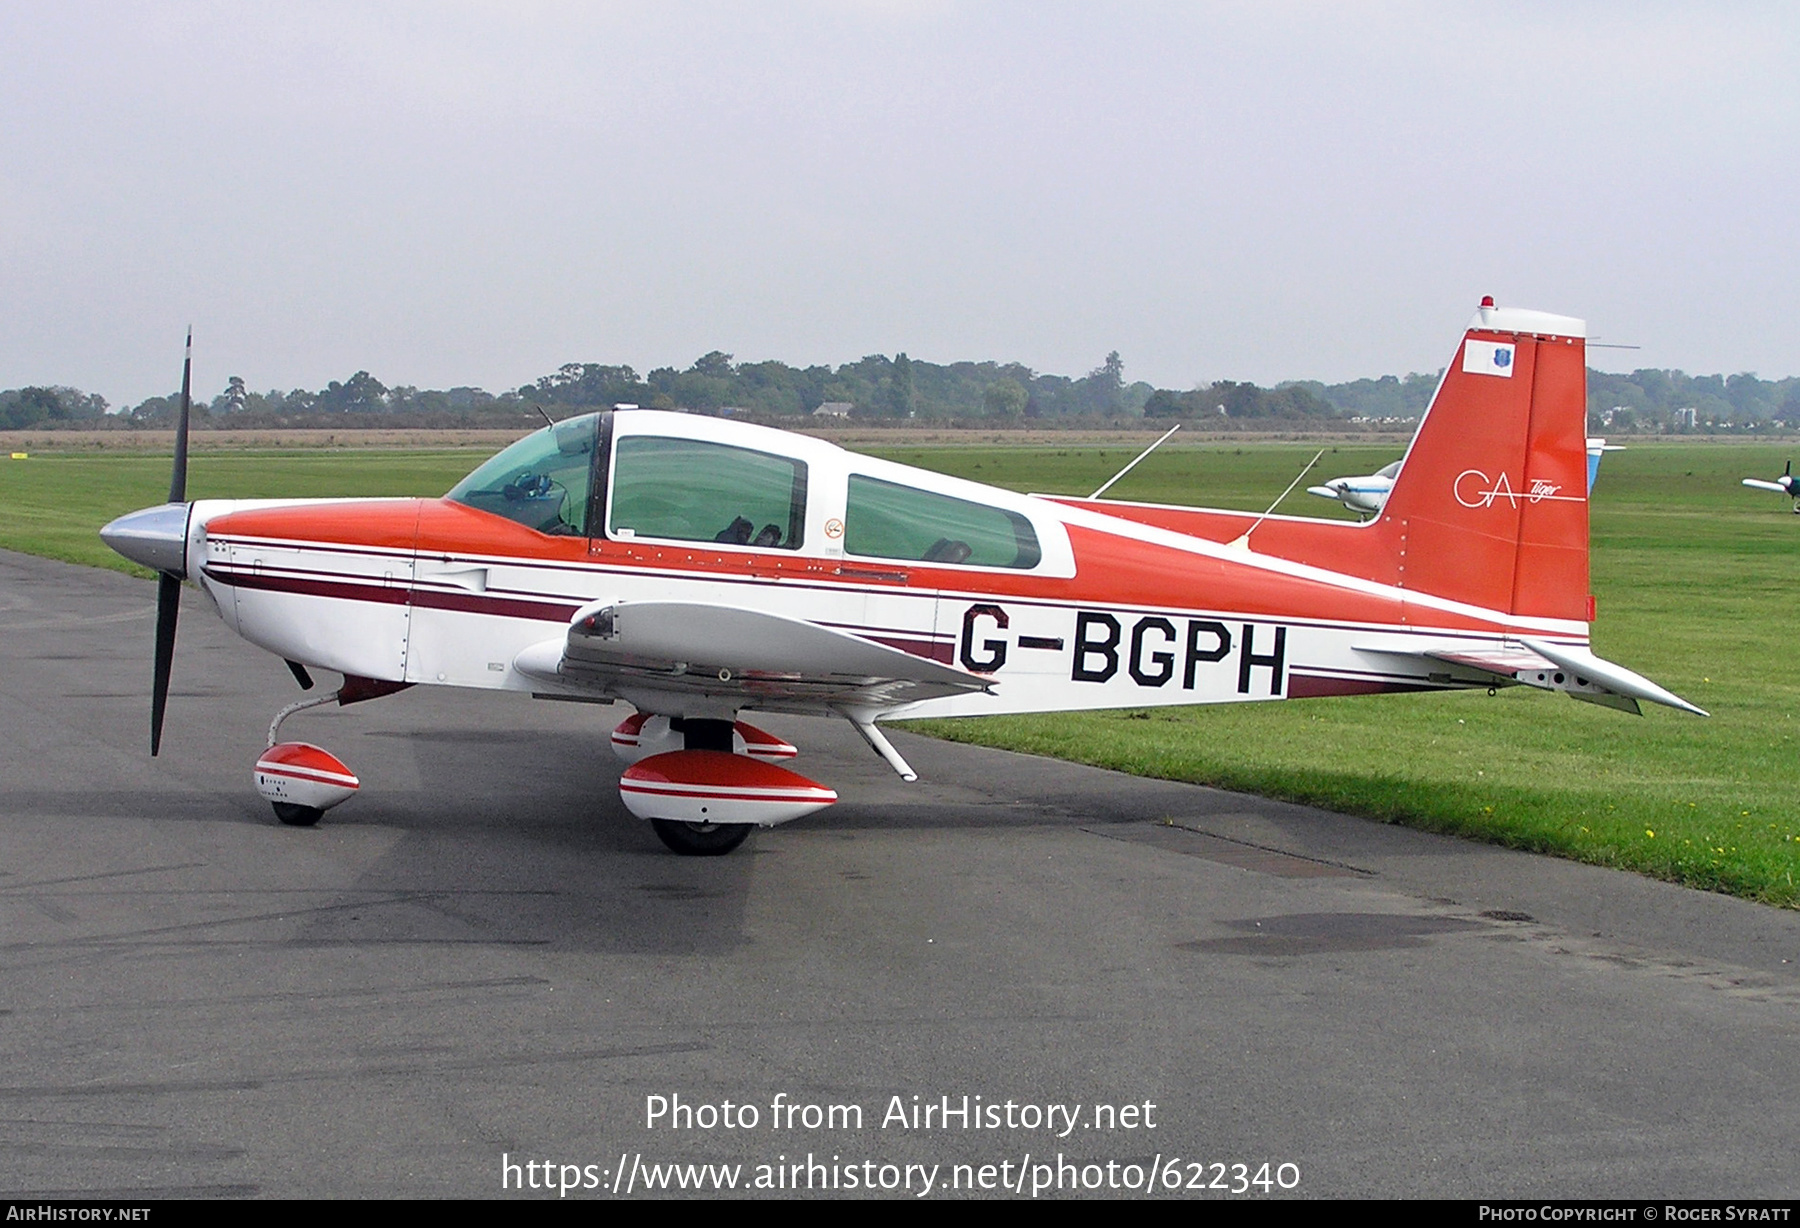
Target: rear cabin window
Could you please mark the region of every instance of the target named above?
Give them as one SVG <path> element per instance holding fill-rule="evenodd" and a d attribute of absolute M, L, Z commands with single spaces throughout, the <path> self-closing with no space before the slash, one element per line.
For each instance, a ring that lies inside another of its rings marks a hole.
<path fill-rule="evenodd" d="M 1043 554 L 1030 521 L 1019 513 L 856 474 L 849 477 L 845 543 L 846 553 L 872 558 L 1022 569 L 1036 567 Z"/>
<path fill-rule="evenodd" d="M 617 441 L 611 489 L 610 533 L 615 536 L 634 536 L 790 550 L 802 545 L 807 488 L 807 465 L 791 458 L 706 441 L 630 435 Z"/>

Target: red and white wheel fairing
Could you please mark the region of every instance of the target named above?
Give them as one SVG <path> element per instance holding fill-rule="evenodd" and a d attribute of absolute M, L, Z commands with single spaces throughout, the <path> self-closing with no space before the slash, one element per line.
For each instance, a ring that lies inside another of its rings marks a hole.
<path fill-rule="evenodd" d="M 338 805 L 355 794 L 360 784 L 358 778 L 337 758 L 321 748 L 308 743 L 288 742 L 270 746 L 258 760 L 253 775 L 254 784 L 260 794 L 273 803 L 300 806 L 322 811 Z"/>
<path fill-rule="evenodd" d="M 690 823 L 775 825 L 805 816 L 836 802 L 836 791 L 789 770 L 745 756 L 716 751 L 684 750 L 651 756 L 629 767 L 620 778 L 620 795 L 628 809 L 637 817 Z"/>
<path fill-rule="evenodd" d="M 651 713 L 635 712 L 623 720 L 611 733 L 610 742 L 615 755 L 628 764 L 652 754 L 680 748 L 680 738 L 669 729 L 666 718 L 656 718 Z M 650 738 L 646 740 L 644 727 L 650 720 L 659 720 L 659 727 L 653 728 Z M 669 746 L 655 745 L 662 739 L 674 739 Z"/>
<path fill-rule="evenodd" d="M 612 732 L 610 740 L 613 751 L 623 762 L 634 763 L 653 755 L 684 749 L 684 736 L 671 728 L 668 718 L 639 711 L 624 719 Z M 733 746 L 736 753 L 766 760 L 782 760 L 795 758 L 798 747 L 760 728 L 741 720 L 734 723 Z"/>
<path fill-rule="evenodd" d="M 789 759 L 797 756 L 797 747 L 766 731 L 741 720 L 734 724 L 734 742 L 738 744 L 740 753 L 764 760 Z"/>

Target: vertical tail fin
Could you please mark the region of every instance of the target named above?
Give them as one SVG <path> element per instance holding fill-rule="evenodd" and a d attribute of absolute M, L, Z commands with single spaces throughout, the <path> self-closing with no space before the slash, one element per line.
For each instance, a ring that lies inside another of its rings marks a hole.
<path fill-rule="evenodd" d="M 1538 312 L 1496 308 L 1489 297 L 1471 323 L 1412 442 L 1384 508 L 1384 525 L 1398 534 L 1402 586 L 1508 613 L 1586 621 L 1591 618 L 1589 592 L 1584 321 Z"/>

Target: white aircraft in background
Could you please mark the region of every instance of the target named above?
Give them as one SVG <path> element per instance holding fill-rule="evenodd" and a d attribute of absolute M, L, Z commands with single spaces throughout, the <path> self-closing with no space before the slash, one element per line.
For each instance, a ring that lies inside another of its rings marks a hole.
<path fill-rule="evenodd" d="M 1800 514 L 1800 485 L 1791 473 L 1791 460 L 1785 466 L 1783 475 L 1777 479 L 1772 481 L 1750 478 L 1743 479 L 1742 484 L 1747 487 L 1767 490 L 1787 495 L 1795 499 L 1794 513 Z"/>
<path fill-rule="evenodd" d="M 1403 462 L 1397 460 L 1369 475 L 1335 478 L 1321 485 L 1309 487 L 1308 493 L 1340 501 L 1345 507 L 1365 517 L 1377 515 L 1382 510 Z"/>
<path fill-rule="evenodd" d="M 1366 519 L 1381 514 L 1403 462 L 1397 459 L 1370 475 L 1336 478 L 1320 485 L 1307 488 L 1309 494 L 1336 500 Z M 1607 445 L 1604 438 L 1590 437 L 1586 439 L 1587 485 L 1590 494 L 1596 480 L 1601 457 L 1605 452 L 1623 450 L 1621 445 Z M 1777 489 L 1787 488 L 1747 479 L 1744 484 Z"/>

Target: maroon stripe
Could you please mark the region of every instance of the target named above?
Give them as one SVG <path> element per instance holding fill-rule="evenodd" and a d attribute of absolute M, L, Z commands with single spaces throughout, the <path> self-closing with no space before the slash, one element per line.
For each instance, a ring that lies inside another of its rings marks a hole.
<path fill-rule="evenodd" d="M 881 635 L 870 633 L 861 637 L 917 657 L 928 659 L 945 664 L 952 664 L 954 660 L 954 648 L 952 644 Z"/>
<path fill-rule="evenodd" d="M 1298 698 L 1431 691 L 1447 688 L 1418 683 L 1325 677 L 1290 672 L 1288 677 L 1287 698 Z"/>
<path fill-rule="evenodd" d="M 406 604 L 409 595 L 406 587 L 372 584 L 361 584 L 338 580 L 324 580 L 229 571 L 208 567 L 203 570 L 208 578 L 232 587 L 371 602 L 381 604 Z"/>
<path fill-rule="evenodd" d="M 578 604 L 496 596 L 455 591 L 355 583 L 342 580 L 326 580 L 271 573 L 246 573 L 207 567 L 206 576 L 223 584 L 252 589 L 392 604 L 410 603 L 418 607 L 537 620 L 566 624 L 580 608 Z M 909 654 L 945 664 L 954 664 L 954 646 L 948 642 L 936 642 L 900 636 L 885 636 L 862 630 L 859 636 Z"/>
<path fill-rule="evenodd" d="M 234 572 L 208 567 L 207 577 L 229 586 L 384 604 L 412 604 L 416 606 L 560 623 L 567 623 L 580 607 L 571 603 L 497 597 L 487 595 L 419 589 L 282 575 Z"/>
<path fill-rule="evenodd" d="M 581 606 L 559 602 L 504 598 L 469 593 L 435 590 L 413 589 L 412 603 L 419 607 L 532 619 L 567 624 Z"/>

